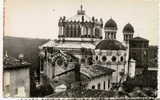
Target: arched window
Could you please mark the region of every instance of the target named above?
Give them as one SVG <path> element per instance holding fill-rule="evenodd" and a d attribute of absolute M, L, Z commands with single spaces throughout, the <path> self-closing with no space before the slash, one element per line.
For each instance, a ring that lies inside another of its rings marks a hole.
<path fill-rule="evenodd" d="M 70 37 L 73 37 L 73 25 L 71 25 L 70 29 L 71 33 L 70 31 Z"/>
<path fill-rule="evenodd" d="M 74 28 L 74 37 L 77 37 L 77 32 L 78 34 L 77 29 L 77 24 Z"/>
<path fill-rule="evenodd" d="M 96 61 L 98 61 L 98 55 L 96 55 Z"/>
<path fill-rule="evenodd" d="M 88 27 L 86 27 L 86 35 L 88 35 Z"/>
<path fill-rule="evenodd" d="M 99 29 L 97 27 L 95 30 L 95 36 L 98 37 L 99 37 L 100 33 Z"/>
<path fill-rule="evenodd" d="M 103 63 L 104 62 L 107 60 L 106 56 L 103 56 L 102 59 Z"/>
<path fill-rule="evenodd" d="M 84 25 L 83 29 L 83 33 L 85 36 L 86 38 L 86 27 Z"/>
<path fill-rule="evenodd" d="M 100 89 L 101 85 L 99 82 L 97 85 L 97 89 Z"/>
<path fill-rule="evenodd" d="M 78 37 L 80 37 L 81 33 L 81 29 L 79 25 L 78 27 Z"/>
<path fill-rule="evenodd" d="M 106 85 L 105 80 L 103 84 L 104 90 L 106 89 Z"/>
<path fill-rule="evenodd" d="M 65 30 L 65 36 L 68 37 L 69 31 L 69 27 L 70 26 L 66 25 Z"/>
<path fill-rule="evenodd" d="M 120 58 L 121 63 L 122 62 L 123 62 L 124 59 L 122 55 Z"/>
<path fill-rule="evenodd" d="M 108 90 L 110 87 L 110 78 L 108 81 Z"/>
<path fill-rule="evenodd" d="M 114 35 L 114 39 L 116 39 L 116 32 Z"/>
<path fill-rule="evenodd" d="M 116 57 L 114 55 L 112 58 L 113 63 L 114 62 L 116 61 Z"/>
<path fill-rule="evenodd" d="M 69 26 L 68 37 L 71 37 L 71 25 L 69 23 L 68 28 Z"/>

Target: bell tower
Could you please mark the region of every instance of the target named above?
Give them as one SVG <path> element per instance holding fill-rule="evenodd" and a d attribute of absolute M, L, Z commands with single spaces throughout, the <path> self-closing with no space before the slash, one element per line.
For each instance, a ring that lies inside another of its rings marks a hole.
<path fill-rule="evenodd" d="M 123 29 L 123 39 L 125 43 L 128 43 L 130 39 L 132 39 L 134 34 L 134 30 L 133 26 L 129 23 L 125 25 Z"/>
<path fill-rule="evenodd" d="M 111 18 L 105 23 L 104 29 L 105 35 L 105 39 L 115 40 L 116 38 L 117 29 L 117 25 L 115 21 Z"/>

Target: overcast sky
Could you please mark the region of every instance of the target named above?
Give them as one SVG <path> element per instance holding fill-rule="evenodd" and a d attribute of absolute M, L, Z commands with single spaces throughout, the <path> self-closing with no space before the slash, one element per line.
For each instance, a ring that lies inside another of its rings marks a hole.
<path fill-rule="evenodd" d="M 128 22 L 132 24 L 135 30 L 135 32 L 134 36 L 140 36 L 150 40 L 150 44 L 154 45 L 158 44 L 158 0 L 5 0 L 5 35 L 21 37 L 43 38 L 48 38 L 53 39 L 57 37 L 58 33 L 58 21 L 59 17 L 64 16 L 68 18 L 74 16 L 80 7 L 81 1 L 83 5 L 87 15 L 91 17 L 94 16 L 97 18 L 102 18 L 104 22 L 104 23 L 109 19 L 112 17 L 116 22 L 118 26 L 118 29 L 117 36 L 120 41 L 124 38 L 121 37 L 123 36 L 122 32 L 124 25 L 128 23 Z"/>

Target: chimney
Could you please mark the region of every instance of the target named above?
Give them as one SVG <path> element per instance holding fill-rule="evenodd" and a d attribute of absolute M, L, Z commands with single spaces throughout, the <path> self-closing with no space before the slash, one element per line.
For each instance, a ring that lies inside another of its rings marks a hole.
<path fill-rule="evenodd" d="M 6 50 L 4 58 L 4 64 L 8 64 L 7 57 L 8 59 L 8 55 Z"/>
<path fill-rule="evenodd" d="M 6 50 L 5 55 L 5 57 L 8 57 L 8 54 Z"/>
<path fill-rule="evenodd" d="M 21 64 L 23 64 L 24 56 L 24 54 L 19 54 L 18 59 L 19 59 Z"/>

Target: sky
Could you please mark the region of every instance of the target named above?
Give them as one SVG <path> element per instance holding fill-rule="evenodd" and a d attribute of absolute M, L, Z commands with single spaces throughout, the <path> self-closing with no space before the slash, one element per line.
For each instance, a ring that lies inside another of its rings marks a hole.
<path fill-rule="evenodd" d="M 122 31 L 124 26 L 128 23 L 132 24 L 135 30 L 134 36 L 140 36 L 149 40 L 151 45 L 157 45 L 158 43 L 158 0 L 5 0 L 5 31 L 4 35 L 11 36 L 21 37 L 42 38 L 53 39 L 57 38 L 58 32 L 58 19 L 62 16 L 66 16 L 68 19 L 76 14 L 78 9 L 80 9 L 80 5 L 82 4 L 84 9 L 85 10 L 87 15 L 91 17 L 95 15 L 95 18 L 102 18 L 105 25 L 105 22 L 111 18 L 117 23 L 118 27 L 117 36 L 118 40 L 122 41 L 123 39 L 123 35 Z"/>

